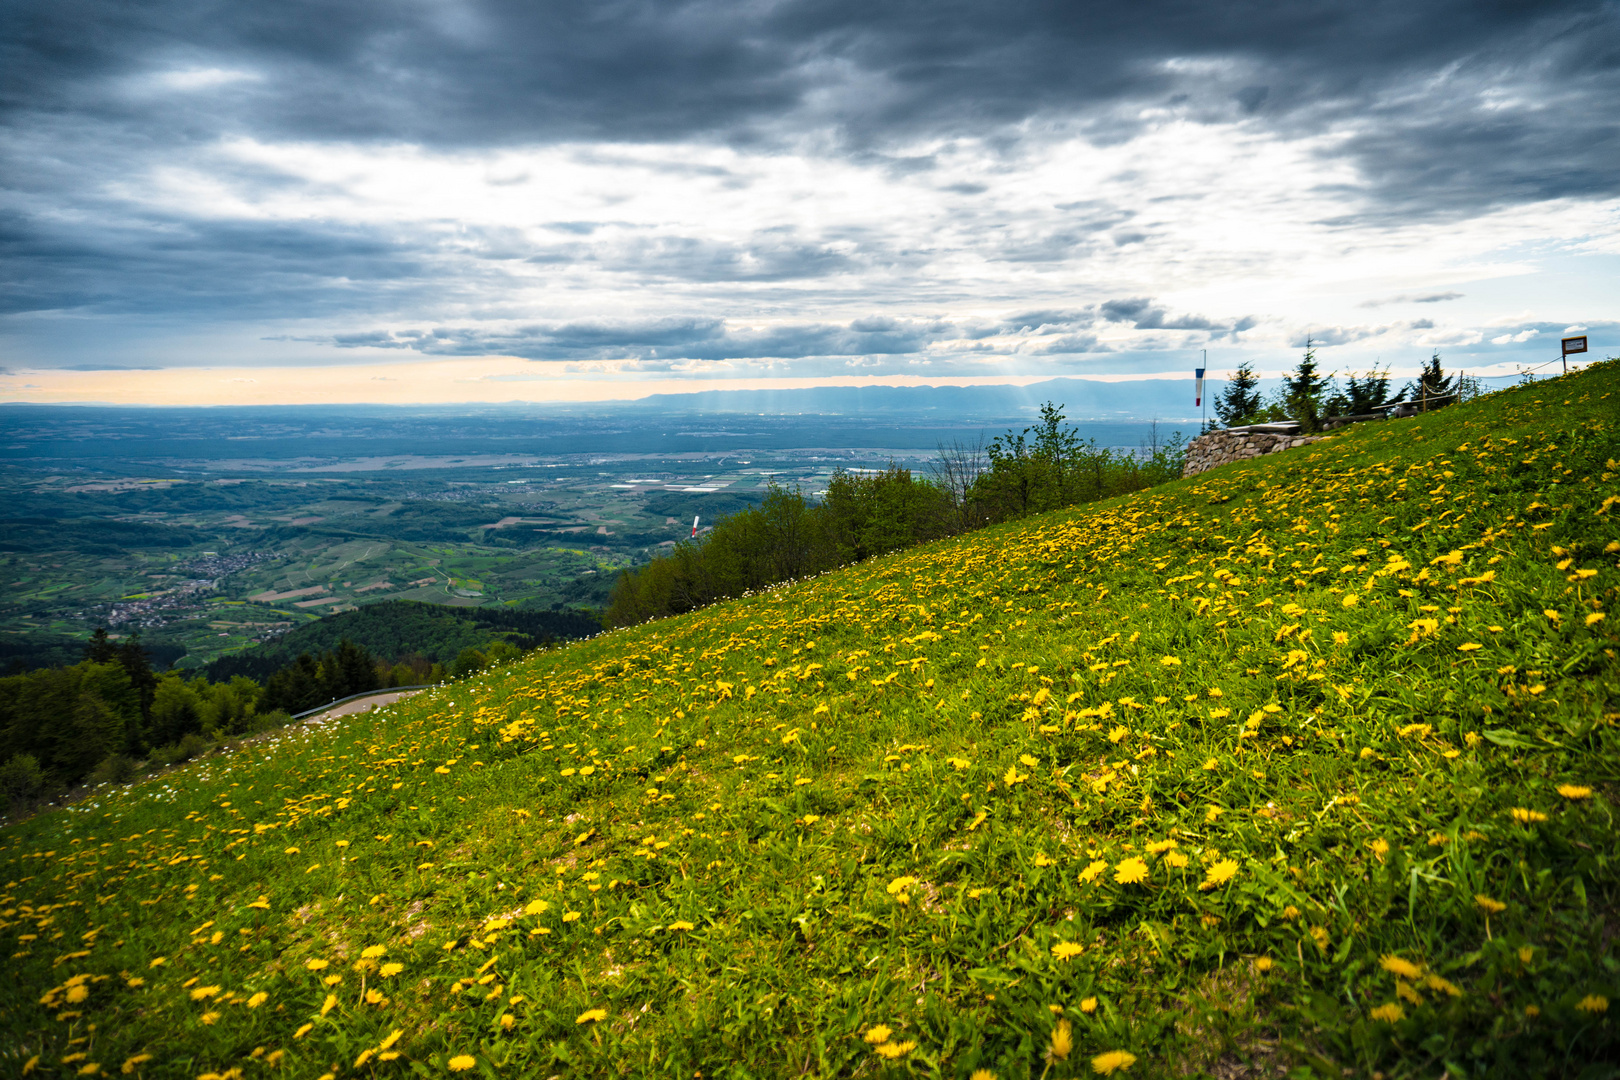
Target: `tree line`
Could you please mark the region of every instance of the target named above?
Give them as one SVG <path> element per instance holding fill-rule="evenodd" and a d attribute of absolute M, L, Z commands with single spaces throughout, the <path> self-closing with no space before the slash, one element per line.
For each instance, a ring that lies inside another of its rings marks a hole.
<path fill-rule="evenodd" d="M 1304 431 L 1318 431 L 1325 420 L 1337 417 L 1369 415 L 1386 406 L 1409 400 L 1425 411 L 1450 405 L 1465 388 L 1463 377 L 1447 375 L 1437 351 L 1423 367 L 1418 378 L 1392 393 L 1388 369 L 1375 369 L 1362 374 L 1350 374 L 1341 388 L 1334 372 L 1323 376 L 1313 347 L 1308 344 L 1298 368 L 1284 377 L 1282 384 L 1269 398 L 1258 389 L 1260 379 L 1247 361 L 1228 376 L 1222 393 L 1212 404 L 1222 426 L 1233 427 L 1292 420 L 1298 422 Z"/>
<path fill-rule="evenodd" d="M 1101 446 L 1066 424 L 1062 406 L 1046 402 L 1035 425 L 994 437 L 988 444 L 942 446 L 924 476 L 897 465 L 875 472 L 836 470 L 819 500 L 809 500 L 800 489 L 771 484 L 762 503 L 721 518 L 702 538 L 676 544 L 671 552 L 620 573 L 602 621 L 609 627 L 633 625 L 904 548 L 1000 522 L 1130 492 L 1178 478 L 1185 460 L 1185 439 L 1178 433 L 1161 439 L 1156 423 L 1139 452 Z"/>
<path fill-rule="evenodd" d="M 287 725 L 295 714 L 349 695 L 398 686 L 429 684 L 464 677 L 523 655 L 520 646 L 501 639 L 462 649 L 449 664 L 428 661 L 418 652 L 396 662 L 378 657 L 364 646 L 345 639 L 323 654 L 302 653 L 261 682 L 241 674 L 211 682 L 207 675 L 155 670 L 138 634 L 116 643 L 103 627 L 95 632 L 77 663 L 0 677 L 0 810 L 77 784 L 126 781 L 142 769 L 179 763 L 222 741 Z"/>

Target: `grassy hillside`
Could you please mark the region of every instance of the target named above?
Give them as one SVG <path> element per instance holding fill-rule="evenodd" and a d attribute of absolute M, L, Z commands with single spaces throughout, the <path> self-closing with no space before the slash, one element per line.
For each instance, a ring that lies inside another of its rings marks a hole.
<path fill-rule="evenodd" d="M 966 536 L 583 643 L 376 713 L 285 735 L 0 832 L 0 945 L 9 952 L 0 1058 L 11 1074 L 258 1075 L 902 1075 L 1082 1076 L 1100 1072 L 1420 1076 L 1614 1075 L 1617 899 L 1613 806 L 1620 795 L 1615 592 L 1620 583 L 1620 363 L 1413 420 L 1359 426 L 1308 448 L 1120 499 Z"/>

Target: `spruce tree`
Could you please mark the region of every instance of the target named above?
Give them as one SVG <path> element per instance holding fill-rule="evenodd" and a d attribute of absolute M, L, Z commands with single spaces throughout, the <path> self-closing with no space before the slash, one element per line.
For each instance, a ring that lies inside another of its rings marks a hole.
<path fill-rule="evenodd" d="M 1228 428 L 1254 422 L 1262 407 L 1262 397 L 1257 388 L 1259 379 L 1248 362 L 1244 362 L 1236 371 L 1227 375 L 1226 385 L 1218 399 L 1213 402 L 1215 411 L 1222 424 Z"/>
<path fill-rule="evenodd" d="M 1435 352 L 1421 370 L 1419 378 L 1415 383 L 1409 383 L 1403 392 L 1422 405 L 1426 411 L 1448 404 L 1454 391 L 1454 378 L 1445 374 L 1439 353 Z"/>
<path fill-rule="evenodd" d="M 1298 422 L 1303 432 L 1318 430 L 1322 407 L 1322 398 L 1329 379 L 1319 374 L 1313 345 L 1308 338 L 1306 351 L 1298 367 L 1293 374 L 1285 378 L 1283 389 L 1283 404 L 1290 418 Z"/>

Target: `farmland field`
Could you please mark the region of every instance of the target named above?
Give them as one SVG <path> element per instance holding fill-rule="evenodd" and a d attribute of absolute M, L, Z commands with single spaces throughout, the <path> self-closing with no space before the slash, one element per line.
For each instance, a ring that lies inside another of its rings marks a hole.
<path fill-rule="evenodd" d="M 0 946 L 10 954 L 2 1058 L 9 1072 L 170 1077 L 292 1075 L 1042 1076 L 1612 1076 L 1620 1056 L 1613 807 L 1620 794 L 1620 669 L 1614 603 L 1620 580 L 1620 364 L 1614 362 L 1411 420 L 1359 425 L 1308 447 L 1091 506 L 988 529 L 546 653 L 368 715 L 286 733 L 0 831 Z M 361 549 L 332 547 L 311 574 L 256 578 L 254 587 L 297 591 Z M 500 568 L 464 562 L 457 578 L 487 586 Z"/>

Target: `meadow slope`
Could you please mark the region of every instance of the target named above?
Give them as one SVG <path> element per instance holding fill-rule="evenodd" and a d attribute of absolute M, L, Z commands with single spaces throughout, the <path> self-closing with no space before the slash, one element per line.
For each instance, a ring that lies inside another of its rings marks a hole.
<path fill-rule="evenodd" d="M 265 1076 L 386 1075 L 948 1076 L 1215 1075 L 1614 1076 L 1617 900 L 1613 807 L 1620 795 L 1615 593 L 1620 579 L 1620 362 L 1412 420 L 1358 426 L 1313 446 L 1108 502 L 986 530 L 568 647 L 369 715 L 288 733 L 0 831 L 0 941 L 8 960 L 0 1066 L 9 1075 Z"/>

